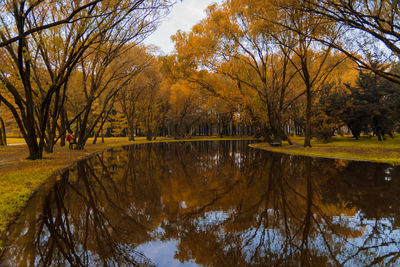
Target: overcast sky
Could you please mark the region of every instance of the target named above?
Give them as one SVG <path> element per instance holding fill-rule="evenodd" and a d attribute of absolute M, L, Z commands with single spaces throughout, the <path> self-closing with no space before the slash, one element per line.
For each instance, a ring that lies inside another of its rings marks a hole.
<path fill-rule="evenodd" d="M 178 0 L 168 17 L 164 20 L 160 27 L 149 37 L 143 42 L 146 44 L 153 44 L 159 47 L 165 53 L 170 53 L 174 50 L 174 46 L 172 40 L 171 42 L 170 36 L 175 34 L 179 29 L 185 31 L 189 31 L 191 27 L 204 18 L 206 14 L 204 11 L 208 5 L 216 2 L 221 4 L 222 0 L 183 0 L 183 2 Z"/>

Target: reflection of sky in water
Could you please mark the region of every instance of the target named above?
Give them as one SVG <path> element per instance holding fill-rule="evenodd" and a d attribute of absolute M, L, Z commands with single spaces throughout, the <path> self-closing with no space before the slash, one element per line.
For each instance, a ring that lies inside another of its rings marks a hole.
<path fill-rule="evenodd" d="M 398 254 L 400 250 L 400 230 L 393 227 L 393 218 L 383 218 L 379 220 L 364 219 L 362 214 L 358 213 L 354 216 L 341 216 L 340 220 L 342 224 L 350 226 L 353 229 L 357 229 L 362 231 L 362 236 L 354 238 L 348 238 L 346 243 L 344 244 L 343 251 L 346 251 L 346 254 L 338 254 L 337 259 L 341 262 L 345 261 L 346 258 L 350 258 L 350 255 L 355 255 L 359 252 L 359 256 L 346 262 L 346 266 L 366 265 L 367 262 L 371 263 L 371 259 L 374 259 L 388 255 L 392 253 Z M 394 262 L 389 262 L 393 257 L 389 257 L 382 262 L 386 267 L 390 263 L 390 266 L 397 266 L 400 264 L 399 260 L 394 260 Z"/>
<path fill-rule="evenodd" d="M 329 254 L 332 249 L 337 250 L 336 258 L 337 262 L 332 259 L 328 262 L 333 265 L 338 264 L 346 266 L 360 266 L 370 262 L 374 259 L 387 255 L 393 252 L 397 254 L 400 250 L 400 231 L 393 228 L 391 219 L 385 218 L 376 221 L 364 219 L 362 214 L 358 213 L 353 216 L 348 216 L 342 215 L 334 217 L 331 223 L 353 231 L 360 231 L 361 237 L 350 237 L 346 239 L 341 236 L 334 234 L 329 227 L 324 222 L 314 226 L 315 230 L 310 236 L 308 246 L 314 255 L 323 256 Z M 284 231 L 283 224 L 280 224 L 280 228 L 274 229 L 267 229 L 263 226 L 256 228 L 250 228 L 246 231 L 235 233 L 242 238 L 241 249 L 246 256 L 246 261 L 251 264 L 256 248 L 262 244 L 262 249 L 258 251 L 262 257 L 266 256 L 267 252 L 271 252 L 270 256 L 275 255 L 282 258 L 293 257 L 295 253 L 299 253 L 300 243 L 296 243 L 296 246 L 289 246 L 285 252 L 284 247 L 284 243 L 287 237 L 283 235 Z M 142 253 L 158 266 L 198 266 L 193 262 L 188 262 L 182 263 L 174 258 L 180 240 L 171 240 L 165 242 L 157 241 L 149 242 L 136 248 L 136 250 Z M 224 229 L 224 223 L 230 223 L 235 213 L 232 209 L 232 211 L 216 211 L 204 213 L 204 216 L 193 221 L 193 223 L 197 225 L 197 229 L 204 231 L 211 226 L 218 226 L 217 235 L 222 239 L 228 234 Z M 383 261 L 384 266 L 395 266 L 400 262 L 389 263 L 391 256 L 388 259 Z M 326 244 L 326 237 L 331 235 L 332 241 L 328 247 Z M 155 235 L 164 232 L 160 226 L 154 233 Z M 275 210 L 269 209 L 268 213 L 273 214 Z M 313 219 L 318 219 L 315 214 Z"/>
<path fill-rule="evenodd" d="M 392 176 L 390 175 L 392 175 L 392 171 L 395 170 L 391 167 L 388 167 L 385 171 L 385 181 L 390 181 L 392 180 Z"/>
<path fill-rule="evenodd" d="M 157 266 L 168 266 L 172 267 L 177 266 L 182 266 L 186 267 L 195 266 L 199 266 L 193 262 L 186 262 L 182 263 L 178 260 L 173 257 L 177 251 L 178 241 L 174 240 L 165 242 L 155 241 L 146 243 L 137 247 L 135 250 L 142 253 L 148 258 Z"/>
<path fill-rule="evenodd" d="M 203 217 L 198 219 L 198 223 L 196 224 L 200 227 L 203 226 L 205 227 L 206 226 L 219 224 L 229 219 L 231 213 L 233 212 L 225 211 L 214 211 L 210 212 L 205 212 L 203 215 Z M 206 228 L 205 228 L 202 230 L 206 230 Z"/>
<path fill-rule="evenodd" d="M 234 160 L 235 164 L 239 167 L 241 167 L 243 162 L 243 157 L 241 153 L 239 152 L 229 152 L 229 156 L 233 158 L 234 158 Z"/>
<path fill-rule="evenodd" d="M 140 262 L 149 259 L 158 266 L 197 266 L 194 260 L 182 263 L 176 258 L 194 257 L 200 263 L 231 259 L 240 259 L 244 263 L 256 264 L 263 260 L 280 261 L 288 263 L 299 263 L 305 226 L 305 216 L 311 224 L 308 235 L 306 260 L 328 260 L 327 265 L 361 266 L 370 265 L 376 260 L 384 259 L 377 265 L 386 266 L 400 266 L 400 232 L 395 211 L 397 201 L 396 180 L 400 173 L 397 167 L 382 167 L 376 164 L 370 171 L 374 176 L 367 176 L 361 171 L 370 165 L 360 164 L 353 167 L 342 166 L 339 172 L 329 165 L 327 175 L 348 177 L 338 181 L 336 176 L 325 181 L 316 180 L 310 193 L 324 197 L 312 204 L 310 217 L 306 216 L 304 203 L 306 191 L 302 168 L 303 162 L 291 156 L 272 158 L 265 156 L 260 158 L 239 152 L 239 146 L 218 150 L 214 146 L 212 151 L 193 152 L 193 157 L 172 158 L 165 166 L 161 158 L 155 158 L 156 166 L 163 166 L 147 173 L 148 165 L 137 167 L 132 191 L 139 197 L 115 198 L 117 205 L 121 199 L 122 219 L 128 217 L 151 223 L 145 238 L 133 230 L 126 241 L 120 234 L 130 227 L 115 220 L 104 220 L 99 228 L 106 231 L 116 226 L 116 234 L 100 236 L 100 243 L 114 254 L 107 258 L 112 264 L 126 256 Z M 71 240 L 71 247 L 80 259 L 86 257 L 90 267 L 102 262 L 97 244 L 91 244 L 89 249 L 80 244 L 87 223 L 96 227 L 97 212 L 107 218 L 110 208 L 113 212 L 115 207 L 109 204 L 109 198 L 101 198 L 101 188 L 95 180 L 88 179 L 88 185 L 98 199 L 97 207 L 79 210 L 70 208 L 68 201 L 60 204 L 67 207 L 66 213 L 58 214 L 52 204 L 48 220 L 59 227 L 56 234 L 51 235 L 46 225 L 41 229 L 39 246 L 51 254 L 52 238 L 58 238 L 60 234 L 71 233 L 76 240 Z M 19 236 L 29 236 L 36 222 L 25 222 Z M 120 184 L 110 182 L 110 188 L 117 187 L 106 196 L 118 196 L 122 186 L 129 188 L 125 182 Z M 370 183 L 379 187 L 380 198 L 388 192 L 389 196 L 381 202 L 374 198 L 368 203 L 370 194 L 373 198 L 375 189 Z M 284 220 L 284 210 L 280 203 L 272 201 L 288 201 L 289 208 L 297 208 Z M 153 179 L 151 183 L 138 186 L 148 176 L 159 174 L 167 174 L 161 179 Z M 144 203 L 138 200 L 143 190 L 154 190 L 149 198 L 143 197 Z M 91 172 L 90 166 L 84 165 L 82 178 Z M 93 171 L 101 177 L 103 170 L 96 165 Z M 35 265 L 40 265 L 41 255 L 35 254 Z M 79 180 L 73 174 L 68 180 L 72 184 Z M 187 172 L 191 179 L 181 179 L 180 175 Z M 372 206 L 371 210 L 360 207 L 360 203 Z M 346 204 L 343 210 L 341 205 L 335 206 L 338 200 Z M 361 179 L 347 179 L 359 173 Z M 180 194 L 169 194 L 169 190 L 178 190 Z M 108 171 L 118 167 L 114 161 Z M 281 165 L 285 168 L 278 171 L 273 167 Z M 255 160 L 263 160 L 260 166 L 254 164 Z M 316 170 L 320 171 L 324 165 L 316 165 Z M 167 225 L 178 232 L 167 231 Z M 22 238 L 17 242 L 25 244 L 27 240 Z M 67 186 L 68 200 L 72 196 Z M 279 184 L 286 195 L 281 195 Z M 122 166 L 125 157 L 119 157 Z M 267 195 L 271 201 L 264 204 Z M 158 214 L 152 221 L 155 210 Z M 202 259 L 203 254 L 207 254 L 207 259 Z M 340 193 L 347 197 L 336 197 Z M 153 203 L 159 205 L 153 210 Z M 348 182 L 351 187 L 347 192 Z M 107 243 L 108 238 L 114 242 Z M 351 195 L 355 197 L 353 204 Z M 16 254 L 15 258 L 23 258 Z"/>

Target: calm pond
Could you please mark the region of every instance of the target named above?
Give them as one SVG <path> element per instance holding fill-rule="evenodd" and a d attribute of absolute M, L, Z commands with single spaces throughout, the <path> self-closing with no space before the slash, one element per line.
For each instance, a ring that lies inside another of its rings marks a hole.
<path fill-rule="evenodd" d="M 1 258 L 0 265 L 11 266 L 218 266 L 352 266 L 376 265 L 395 266 L 400 264 L 400 168 L 382 164 L 311 158 L 276 154 L 248 147 L 249 141 L 198 142 L 137 145 L 110 150 L 80 162 L 42 187 L 31 201 L 14 226 L 9 230 Z"/>

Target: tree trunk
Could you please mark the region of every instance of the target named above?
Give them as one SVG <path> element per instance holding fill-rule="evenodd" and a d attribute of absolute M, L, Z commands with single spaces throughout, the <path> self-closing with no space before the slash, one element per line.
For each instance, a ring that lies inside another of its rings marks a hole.
<path fill-rule="evenodd" d="M 62 132 L 63 133 L 61 137 L 60 144 L 61 147 L 64 147 L 66 143 L 66 127 L 67 125 L 65 115 L 64 113 L 65 111 L 64 107 L 63 110 L 61 112 L 61 117 L 60 132 Z"/>
<path fill-rule="evenodd" d="M 76 136 L 78 140 L 77 143 L 75 150 L 82 150 L 84 147 L 86 143 L 87 139 L 86 132 L 88 127 L 89 115 L 91 113 L 92 109 L 92 104 L 89 104 L 88 107 L 85 112 L 79 128 L 79 132 L 76 132 Z"/>
<path fill-rule="evenodd" d="M 152 139 L 152 133 L 151 129 L 148 128 L 147 130 L 146 139 L 149 141 L 153 140 Z"/>
<path fill-rule="evenodd" d="M 173 130 L 173 135 L 174 139 L 178 139 L 179 138 L 178 133 L 178 124 L 176 123 L 174 123 Z"/>
<path fill-rule="evenodd" d="M 0 125 L 1 123 L 0 128 L 1 126 L 0 130 L 1 134 L 0 135 L 0 145 L 6 146 L 7 145 L 6 134 L 5 125 L 4 121 L 0 116 Z"/>
<path fill-rule="evenodd" d="M 220 119 L 218 125 L 218 134 L 220 138 L 223 138 L 223 133 L 224 135 L 223 130 L 222 119 Z"/>
<path fill-rule="evenodd" d="M 135 130 L 133 118 L 132 120 L 129 124 L 128 130 L 129 136 L 129 141 L 135 141 Z"/>
<path fill-rule="evenodd" d="M 3 141 L 3 134 L 1 128 L 0 129 L 0 146 L 4 146 L 5 145 Z"/>
<path fill-rule="evenodd" d="M 284 139 L 288 142 L 289 145 L 293 145 L 293 144 L 290 138 L 288 137 L 290 136 L 285 133 L 284 135 Z"/>
<path fill-rule="evenodd" d="M 99 136 L 99 131 L 97 131 L 94 136 L 93 143 L 94 144 L 96 144 L 98 136 Z"/>
<path fill-rule="evenodd" d="M 40 149 L 36 139 L 36 135 L 34 134 L 32 135 L 28 135 L 26 139 L 29 151 L 29 155 L 27 159 L 33 160 L 42 159 L 43 151 L 43 149 Z"/>
<path fill-rule="evenodd" d="M 312 103 L 311 94 L 311 88 L 308 86 L 307 85 L 306 92 L 306 99 L 307 97 L 306 104 L 306 125 L 305 134 L 304 147 L 312 147 L 311 144 L 311 107 Z"/>

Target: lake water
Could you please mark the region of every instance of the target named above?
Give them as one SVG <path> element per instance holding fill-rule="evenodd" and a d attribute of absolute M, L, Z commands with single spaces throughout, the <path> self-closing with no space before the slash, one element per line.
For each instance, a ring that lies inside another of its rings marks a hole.
<path fill-rule="evenodd" d="M 366 265 L 389 266 L 400 265 L 400 168 L 382 164 L 292 156 L 266 152 L 248 147 L 249 141 L 180 142 L 178 143 L 137 145 L 110 150 L 78 163 L 73 167 L 41 187 L 14 225 L 9 230 L 0 262 L 6 266 L 255 266 L 362 266 Z"/>

